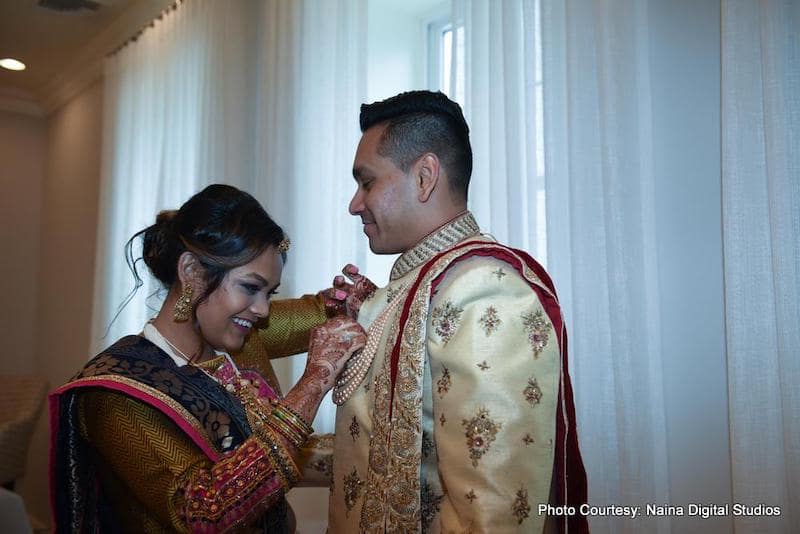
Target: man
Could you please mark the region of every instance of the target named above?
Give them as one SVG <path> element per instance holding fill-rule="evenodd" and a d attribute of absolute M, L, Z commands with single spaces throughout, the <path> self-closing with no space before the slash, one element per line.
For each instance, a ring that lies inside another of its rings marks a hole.
<path fill-rule="evenodd" d="M 566 358 L 566 335 L 555 292 L 547 273 L 525 253 L 498 244 L 482 233 L 466 205 L 472 165 L 468 128 L 459 106 L 440 93 L 414 91 L 362 107 L 360 121 L 363 134 L 355 158 L 353 172 L 358 188 L 350 204 L 350 213 L 361 218 L 372 252 L 380 254 L 402 253 L 392 268 L 389 284 L 364 301 L 357 318 L 369 334 L 365 352 L 350 362 L 334 392 L 337 410 L 329 532 L 499 532 L 586 531 L 586 520 L 579 514 L 548 518 L 538 504 L 577 505 L 586 501 L 586 481 L 575 432 L 575 418 Z M 366 280 L 353 273 L 357 288 Z"/>

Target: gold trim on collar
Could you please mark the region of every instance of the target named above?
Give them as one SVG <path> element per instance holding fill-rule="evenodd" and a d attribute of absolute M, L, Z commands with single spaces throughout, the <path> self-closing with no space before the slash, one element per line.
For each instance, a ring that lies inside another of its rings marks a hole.
<path fill-rule="evenodd" d="M 451 247 L 469 237 L 475 236 L 480 233 L 480 229 L 473 216 L 469 211 L 466 211 L 433 231 L 404 253 L 397 259 L 391 271 L 390 280 L 394 281 L 421 265 L 437 254 Z"/>

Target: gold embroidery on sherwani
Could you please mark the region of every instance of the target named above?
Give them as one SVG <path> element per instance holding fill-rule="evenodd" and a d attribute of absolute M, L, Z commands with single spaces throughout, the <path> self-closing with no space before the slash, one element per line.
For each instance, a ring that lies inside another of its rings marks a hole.
<path fill-rule="evenodd" d="M 484 313 L 479 319 L 479 321 L 487 337 L 496 331 L 502 322 L 495 307 L 489 306 Z"/>
<path fill-rule="evenodd" d="M 444 413 L 442 413 L 439 420 L 442 427 L 443 426 L 444 426 L 446 422 L 446 419 Z"/>
<path fill-rule="evenodd" d="M 437 391 L 440 398 L 444 398 L 444 395 L 448 392 L 451 385 L 451 378 L 449 370 L 447 367 L 443 367 L 442 375 L 437 382 Z"/>
<path fill-rule="evenodd" d="M 512 506 L 512 512 L 518 523 L 520 524 L 530 515 L 531 508 L 528 502 L 528 494 L 527 489 L 522 488 L 516 492 L 516 498 Z"/>
<path fill-rule="evenodd" d="M 527 446 L 535 442 L 534 438 L 532 437 L 531 437 L 530 433 L 527 433 L 522 439 L 522 440 L 525 444 Z"/>
<path fill-rule="evenodd" d="M 360 495 L 361 489 L 363 482 L 359 477 L 355 467 L 352 470 L 343 480 L 345 506 L 346 506 L 348 515 L 354 506 Z"/>
<path fill-rule="evenodd" d="M 478 368 L 479 368 L 483 371 L 485 371 L 489 369 L 490 367 L 485 360 L 478 364 L 476 364 Z"/>
<path fill-rule="evenodd" d="M 472 214 L 466 212 L 433 232 L 400 256 L 395 263 L 390 274 L 390 280 L 394 281 L 422 265 L 438 253 L 444 251 L 469 237 L 479 234 L 480 229 Z"/>
<path fill-rule="evenodd" d="M 536 310 L 536 311 L 523 314 L 522 319 L 524 327 L 534 351 L 534 357 L 537 358 L 547 345 L 549 338 L 549 324 L 542 310 Z"/>
<path fill-rule="evenodd" d="M 537 381 L 535 378 L 529 378 L 527 387 L 524 389 L 523 393 L 526 399 L 532 406 L 540 403 L 542 397 L 542 393 Z"/>
<path fill-rule="evenodd" d="M 506 273 L 502 268 L 498 268 L 497 270 L 492 272 L 493 275 L 497 277 L 498 281 L 500 281 L 505 275 L 506 277 Z"/>
<path fill-rule="evenodd" d="M 405 289 L 405 288 L 404 284 L 403 286 L 399 286 L 396 288 L 388 288 L 386 292 L 386 301 L 387 303 L 391 303 L 397 295 Z"/>
<path fill-rule="evenodd" d="M 349 429 L 350 434 L 354 442 L 355 441 L 356 441 L 360 434 L 360 428 L 355 416 L 353 416 Z"/>
<path fill-rule="evenodd" d="M 435 332 L 441 338 L 445 344 L 450 340 L 457 330 L 460 319 L 463 309 L 454 305 L 449 299 L 440 307 L 435 307 L 432 312 L 431 317 Z"/>
<path fill-rule="evenodd" d="M 473 502 L 477 497 L 477 496 L 472 488 L 469 492 L 465 494 L 465 498 L 470 501 L 470 504 L 474 503 Z"/>
<path fill-rule="evenodd" d="M 478 412 L 471 420 L 463 420 L 462 424 L 466 429 L 466 441 L 473 467 L 478 467 L 478 461 L 490 448 L 492 444 L 496 439 L 496 435 L 502 426 L 502 423 L 495 422 L 491 419 L 487 410 L 482 408 Z"/>

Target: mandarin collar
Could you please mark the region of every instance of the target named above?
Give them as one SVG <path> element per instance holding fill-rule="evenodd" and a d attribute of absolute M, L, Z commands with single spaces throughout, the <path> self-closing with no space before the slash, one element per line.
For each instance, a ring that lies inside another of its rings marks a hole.
<path fill-rule="evenodd" d="M 469 211 L 465 211 L 433 231 L 401 255 L 394 264 L 390 276 L 391 281 L 396 280 L 423 264 L 437 254 L 452 247 L 465 239 L 480 234 L 480 229 L 473 215 Z"/>

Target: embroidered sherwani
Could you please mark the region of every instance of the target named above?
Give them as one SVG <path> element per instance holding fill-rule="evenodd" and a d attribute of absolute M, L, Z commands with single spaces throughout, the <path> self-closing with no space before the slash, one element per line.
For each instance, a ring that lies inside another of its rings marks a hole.
<path fill-rule="evenodd" d="M 537 511 L 538 504 L 586 502 L 586 482 L 575 435 L 574 412 L 566 365 L 566 339 L 555 293 L 545 272 L 525 253 L 505 247 L 480 234 L 472 215 L 466 213 L 439 229 L 401 256 L 393 267 L 390 283 L 363 304 L 358 319 L 371 337 L 379 337 L 378 350 L 363 382 L 337 411 L 329 530 L 331 534 L 359 532 L 492 532 L 541 532 L 547 527 L 584 531 L 585 519 L 561 525 Z"/>
<path fill-rule="evenodd" d="M 218 358 L 199 366 L 177 366 L 164 347 L 144 336 L 126 336 L 91 360 L 78 375 L 51 395 L 52 449 L 52 498 L 56 530 L 76 532 L 248 531 L 289 532 L 291 520 L 284 494 L 302 475 L 297 461 L 304 455 L 286 448 L 281 440 L 271 439 L 267 428 L 254 433 L 248 399 L 256 397 L 265 405 L 281 394 L 268 358 L 297 353 L 307 348 L 310 329 L 327 319 L 321 297 L 306 297 L 273 303 L 269 327 L 254 331 L 240 354 Z"/>

